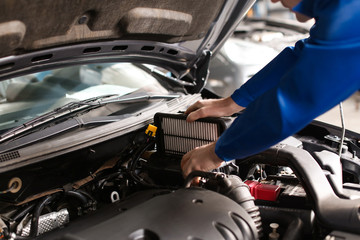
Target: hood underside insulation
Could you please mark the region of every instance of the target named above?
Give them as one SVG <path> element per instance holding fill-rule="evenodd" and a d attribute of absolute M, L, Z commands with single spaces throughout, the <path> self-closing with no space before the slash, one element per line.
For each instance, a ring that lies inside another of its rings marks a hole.
<path fill-rule="evenodd" d="M 185 0 L 181 1 L 175 0 L 160 1 L 156 0 L 105 0 L 101 1 L 95 0 L 54 0 L 50 1 L 38 0 L 5 0 L 0 2 L 0 57 L 17 54 L 22 52 L 62 45 L 100 40 L 117 40 L 121 39 L 128 40 L 149 40 L 168 43 L 199 39 L 203 38 L 221 10 L 224 0 Z"/>

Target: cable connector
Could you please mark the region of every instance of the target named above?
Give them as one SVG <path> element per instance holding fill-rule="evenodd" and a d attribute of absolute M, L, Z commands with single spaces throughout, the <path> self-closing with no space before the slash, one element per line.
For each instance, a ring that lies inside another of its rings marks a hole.
<path fill-rule="evenodd" d="M 155 137 L 157 129 L 157 127 L 151 124 L 150 123 L 145 131 L 145 134 L 152 137 Z"/>

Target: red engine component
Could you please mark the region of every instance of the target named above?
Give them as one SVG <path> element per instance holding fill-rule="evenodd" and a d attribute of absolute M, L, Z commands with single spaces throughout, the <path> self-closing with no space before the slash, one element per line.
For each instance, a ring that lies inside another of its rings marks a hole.
<path fill-rule="evenodd" d="M 250 180 L 248 180 L 244 182 L 249 186 L 251 195 L 256 199 L 271 201 L 276 201 L 278 196 L 279 196 L 280 190 L 280 186 L 276 185 L 267 184 L 263 184 L 259 182 Z"/>

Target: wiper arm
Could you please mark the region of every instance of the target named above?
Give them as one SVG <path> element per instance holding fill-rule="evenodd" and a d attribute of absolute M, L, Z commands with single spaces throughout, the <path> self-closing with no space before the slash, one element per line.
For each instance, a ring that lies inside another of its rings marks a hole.
<path fill-rule="evenodd" d="M 105 95 L 92 98 L 81 101 L 73 102 L 68 103 L 61 107 L 55 109 L 49 112 L 37 117 L 30 120 L 21 125 L 10 130 L 6 132 L 0 136 L 0 144 L 6 140 L 16 136 L 33 128 L 68 114 L 72 112 L 75 112 L 83 109 L 88 108 L 89 105 L 93 106 L 93 102 L 103 98 L 109 98 L 107 97 L 118 96 L 113 94 L 114 95 Z"/>
<path fill-rule="evenodd" d="M 106 100 L 99 101 L 99 104 L 104 105 L 110 103 L 131 103 L 142 102 L 152 100 L 159 100 L 168 99 L 170 100 L 179 97 L 180 95 L 175 94 L 173 95 L 144 95 L 129 97 L 123 97 L 125 96 L 113 98 Z"/>
<path fill-rule="evenodd" d="M 131 114 L 127 114 L 120 116 L 110 116 L 91 118 L 84 118 L 76 117 L 67 120 L 58 124 L 45 129 L 42 131 L 35 132 L 31 134 L 27 135 L 8 144 L 4 145 L 0 145 L 0 154 L 4 152 L 10 151 L 27 145 L 32 144 L 45 139 L 79 128 L 90 126 L 99 125 L 115 122 L 126 118 L 131 116 Z"/>
<path fill-rule="evenodd" d="M 21 125 L 6 132 L 0 136 L 0 144 L 6 140 L 19 135 L 29 130 L 66 115 L 70 113 L 77 112 L 81 110 L 95 108 L 103 106 L 110 103 L 131 103 L 142 102 L 152 100 L 167 99 L 171 99 L 179 97 L 181 95 L 142 95 L 130 97 L 125 96 L 117 97 L 113 97 L 119 95 L 106 95 L 88 99 L 82 101 L 70 102 L 61 107 L 54 109 L 54 110 L 35 118 Z"/>

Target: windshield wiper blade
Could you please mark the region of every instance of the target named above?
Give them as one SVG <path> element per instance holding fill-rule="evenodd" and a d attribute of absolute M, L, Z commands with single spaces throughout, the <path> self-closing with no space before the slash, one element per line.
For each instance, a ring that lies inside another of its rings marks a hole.
<path fill-rule="evenodd" d="M 65 115 L 69 114 L 69 113 L 78 111 L 86 108 L 90 105 L 93 105 L 93 102 L 103 98 L 107 98 L 118 95 L 113 94 L 111 95 L 104 95 L 88 99 L 81 101 L 72 102 L 68 103 L 61 107 L 55 109 L 51 111 L 34 118 L 6 132 L 0 136 L 0 143 L 4 142 L 4 141 L 20 134 L 33 128 L 53 120 Z"/>
<path fill-rule="evenodd" d="M 4 145 L 0 145 L 0 154 L 6 152 L 31 144 L 35 143 L 48 138 L 79 128 L 91 126 L 101 125 L 118 121 L 126 118 L 132 116 L 131 114 L 127 114 L 119 116 L 107 116 L 91 118 L 86 118 L 76 117 L 67 120 L 58 124 L 45 129 L 42 131 L 35 132 L 13 141 L 8 144 Z"/>
<path fill-rule="evenodd" d="M 68 103 L 61 107 L 55 109 L 51 111 L 33 119 L 0 135 L 0 143 L 19 135 L 36 127 L 69 114 L 72 113 L 77 112 L 81 110 L 85 110 L 100 107 L 110 103 L 131 103 L 142 102 L 146 101 L 153 100 L 171 99 L 179 97 L 181 95 L 151 95 L 143 95 L 128 97 L 130 96 L 122 96 L 118 97 L 118 95 L 106 95 L 88 99 L 81 101 L 76 101 Z"/>
<path fill-rule="evenodd" d="M 176 98 L 177 98 L 181 95 L 175 94 L 171 95 L 144 95 L 129 97 L 120 97 L 112 98 L 108 100 L 105 100 L 99 101 L 99 104 L 106 105 L 104 104 L 113 103 L 131 103 L 142 102 L 152 100 L 161 100 L 166 99 L 170 100 Z"/>

